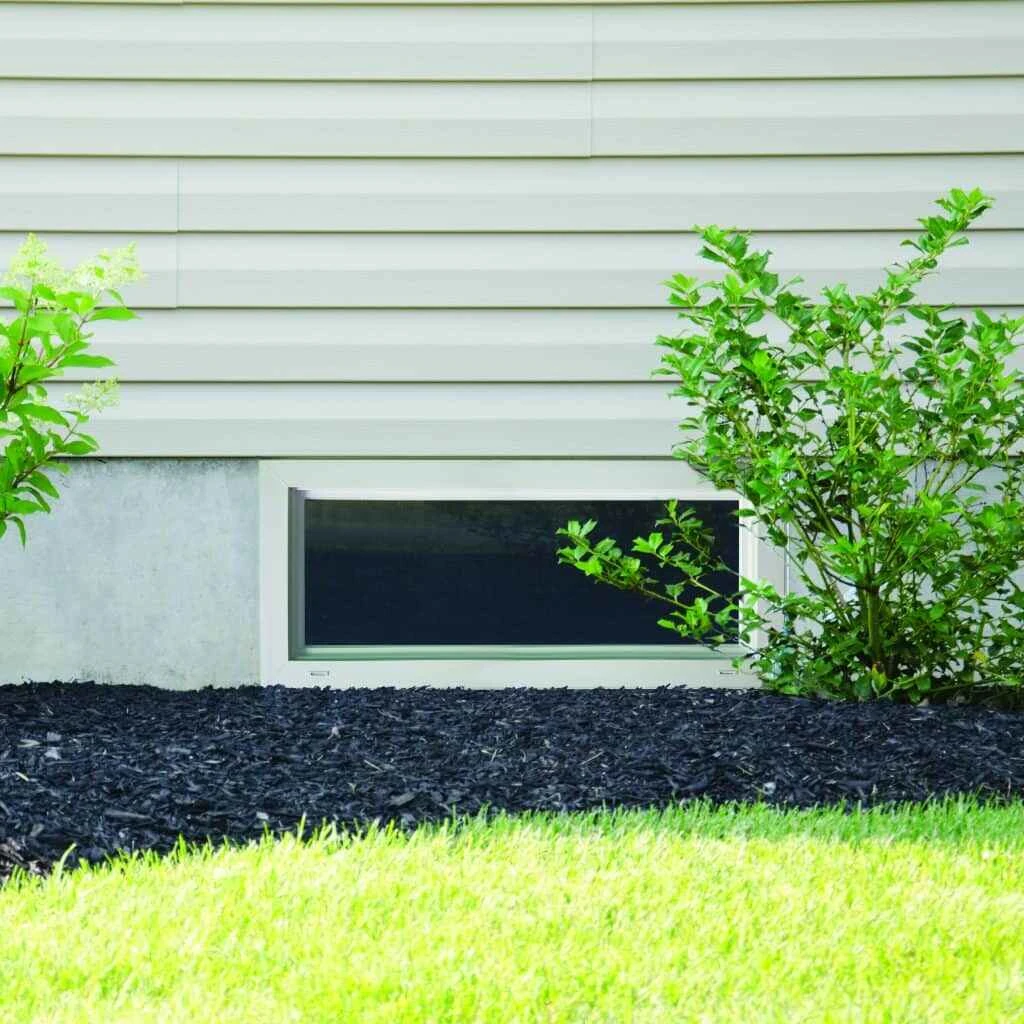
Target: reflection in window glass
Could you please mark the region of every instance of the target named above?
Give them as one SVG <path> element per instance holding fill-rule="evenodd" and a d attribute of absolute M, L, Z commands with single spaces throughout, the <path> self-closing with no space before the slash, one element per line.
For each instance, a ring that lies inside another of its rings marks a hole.
<path fill-rule="evenodd" d="M 570 519 L 597 519 L 597 536 L 613 536 L 627 549 L 635 536 L 648 534 L 665 510 L 661 501 L 361 501 L 312 499 L 305 501 L 305 639 L 307 645 L 633 645 L 678 643 L 673 634 L 655 624 L 665 606 L 598 584 L 568 566 L 558 565 L 555 553 L 562 541 L 555 532 Z M 729 567 L 738 568 L 738 533 L 734 501 L 692 502 L 694 510 L 714 532 L 721 557 Z M 731 576 L 710 581 L 729 591 Z"/>

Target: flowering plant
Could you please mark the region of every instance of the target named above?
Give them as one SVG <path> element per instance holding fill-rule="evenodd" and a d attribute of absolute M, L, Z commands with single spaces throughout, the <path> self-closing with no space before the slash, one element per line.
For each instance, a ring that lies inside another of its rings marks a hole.
<path fill-rule="evenodd" d="M 119 287 L 142 278 L 133 246 L 101 253 L 68 271 L 51 258 L 44 243 L 30 234 L 14 257 L 0 289 L 0 297 L 13 304 L 14 318 L 0 324 L 0 537 L 13 522 L 24 545 L 26 538 L 24 516 L 50 510 L 49 501 L 60 497 L 50 473 L 67 471 L 62 457 L 87 455 L 97 450 L 97 442 L 82 429 L 93 413 L 117 403 L 117 381 L 107 380 L 87 383 L 67 401 L 68 408 L 58 409 L 48 395 L 45 382 L 62 377 L 68 368 L 101 368 L 113 365 L 111 359 L 90 353 L 87 325 L 97 320 L 128 320 L 136 316 L 124 303 Z"/>

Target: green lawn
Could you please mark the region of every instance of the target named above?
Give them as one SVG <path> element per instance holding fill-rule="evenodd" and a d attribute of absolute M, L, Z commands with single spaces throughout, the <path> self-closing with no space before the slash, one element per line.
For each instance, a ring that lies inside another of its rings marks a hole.
<path fill-rule="evenodd" d="M 119 867 L 68 873 L 41 883 L 19 879 L 0 890 L 0 1019 L 9 1022 L 334 1022 L 737 1022 L 999 1022 L 1024 1019 L 1024 806 L 985 808 L 949 804 L 899 812 L 781 812 L 759 808 L 514 819 L 421 831 L 409 838 L 381 832 L 354 839 L 297 840 L 126 862 Z"/>

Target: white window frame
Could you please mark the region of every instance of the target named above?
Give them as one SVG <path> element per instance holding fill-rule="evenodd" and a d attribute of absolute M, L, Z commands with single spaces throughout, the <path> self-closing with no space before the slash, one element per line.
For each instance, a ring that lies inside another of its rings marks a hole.
<path fill-rule="evenodd" d="M 331 658 L 317 657 L 303 648 L 302 629 L 303 548 L 301 502 L 307 498 L 358 500 L 657 500 L 674 497 L 686 500 L 739 500 L 735 494 L 717 490 L 675 459 L 459 459 L 264 460 L 260 462 L 260 646 L 262 683 L 296 686 L 571 686 L 755 686 L 755 677 L 730 665 L 738 647 L 713 651 L 668 640 L 664 646 L 536 647 L 494 645 L 455 647 L 351 647 L 331 649 Z M 740 530 L 740 573 L 783 585 L 782 559 L 745 524 Z"/>

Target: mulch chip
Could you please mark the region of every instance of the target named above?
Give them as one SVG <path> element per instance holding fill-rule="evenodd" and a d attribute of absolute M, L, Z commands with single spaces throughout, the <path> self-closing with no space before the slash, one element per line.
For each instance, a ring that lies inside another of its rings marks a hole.
<path fill-rule="evenodd" d="M 1024 793 L 1024 715 L 976 708 L 841 704 L 747 691 L 692 689 L 289 689 L 276 686 L 175 692 L 148 687 L 34 683 L 0 687 L 0 877 L 15 867 L 43 873 L 74 844 L 66 863 L 101 860 L 117 850 L 170 849 L 180 835 L 189 841 L 248 840 L 298 824 L 395 822 L 403 826 L 491 809 L 565 811 L 610 807 L 657 807 L 692 798 L 799 806 L 916 801 L 962 793 L 1007 800 Z"/>

